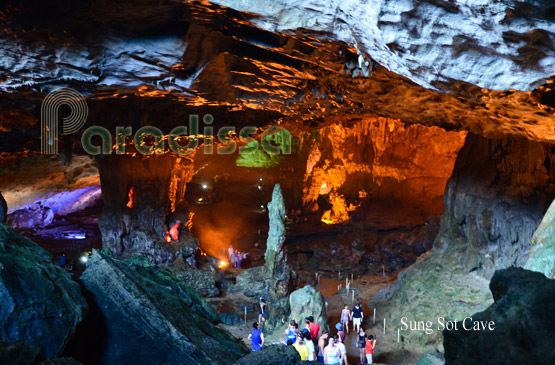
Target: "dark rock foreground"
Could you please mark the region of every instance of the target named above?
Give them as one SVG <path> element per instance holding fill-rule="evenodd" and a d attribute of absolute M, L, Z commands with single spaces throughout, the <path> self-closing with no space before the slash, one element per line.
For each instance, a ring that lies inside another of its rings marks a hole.
<path fill-rule="evenodd" d="M 59 267 L 53 259 L 52 255 L 28 239 L 19 235 L 11 229 L 0 224 L 0 341 L 7 342 L 20 342 L 30 345 L 35 345 L 43 349 L 46 356 L 51 357 L 59 355 L 67 345 L 77 326 L 88 311 L 88 307 L 77 282 L 72 280 L 71 274 Z"/>
<path fill-rule="evenodd" d="M 153 364 L 157 363 L 172 364 L 231 364 L 248 353 L 248 349 L 228 333 L 216 326 L 219 321 L 218 313 L 193 290 L 175 277 L 168 271 L 151 264 L 147 258 L 137 256 L 124 261 L 116 260 L 107 253 L 95 251 L 89 261 L 87 269 L 82 276 L 84 286 L 90 294 L 98 309 L 105 324 L 105 342 L 102 347 L 99 362 L 107 364 Z"/>
<path fill-rule="evenodd" d="M 443 331 L 446 364 L 555 364 L 555 348 L 554 344 L 555 330 L 555 280 L 548 279 L 542 274 L 518 268 L 509 268 L 495 272 L 490 284 L 490 288 L 494 298 L 494 303 L 484 311 L 472 316 L 472 321 L 495 321 L 495 327 L 493 331 L 482 330 L 478 331 L 465 331 L 462 327 L 462 322 L 457 322 L 458 331 Z"/>

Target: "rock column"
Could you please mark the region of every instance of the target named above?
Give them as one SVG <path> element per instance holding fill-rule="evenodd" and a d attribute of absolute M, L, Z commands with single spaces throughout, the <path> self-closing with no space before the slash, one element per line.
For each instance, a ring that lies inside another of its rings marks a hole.
<path fill-rule="evenodd" d="M 280 184 L 276 184 L 273 191 L 272 200 L 268 205 L 269 215 L 269 231 L 265 256 L 265 289 L 263 292 L 263 296 L 268 305 L 268 317 L 265 324 L 264 329 L 269 332 L 281 325 L 283 321 L 287 321 L 287 317 L 289 313 L 289 307 L 288 296 L 290 292 L 291 272 L 288 264 L 286 251 L 284 246 L 285 236 L 285 214 L 286 212 Z"/>

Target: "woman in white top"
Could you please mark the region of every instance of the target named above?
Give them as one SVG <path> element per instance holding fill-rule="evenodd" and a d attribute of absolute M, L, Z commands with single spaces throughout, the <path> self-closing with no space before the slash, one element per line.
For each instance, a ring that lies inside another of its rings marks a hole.
<path fill-rule="evenodd" d="M 328 344 L 329 345 L 325 347 L 324 354 L 324 363 L 328 365 L 340 365 L 341 359 L 341 354 L 340 349 L 336 346 L 335 345 L 335 340 L 333 337 L 329 337 Z"/>

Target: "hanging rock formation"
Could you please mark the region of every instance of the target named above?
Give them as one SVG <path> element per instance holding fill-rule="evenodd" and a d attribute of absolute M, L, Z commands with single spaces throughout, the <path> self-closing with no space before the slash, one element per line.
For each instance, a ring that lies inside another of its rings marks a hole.
<path fill-rule="evenodd" d="M 529 258 L 524 267 L 529 270 L 543 273 L 548 278 L 555 279 L 555 200 L 549 208 L 532 238 L 532 249 Z"/>
<path fill-rule="evenodd" d="M 265 323 L 265 329 L 270 330 L 282 325 L 287 319 L 289 308 L 288 296 L 290 292 L 291 273 L 287 260 L 287 254 L 284 246 L 285 238 L 285 217 L 286 211 L 283 197 L 280 185 L 276 183 L 272 195 L 272 200 L 268 203 L 269 219 L 269 230 L 265 255 L 265 282 L 266 286 L 262 296 L 267 300 L 269 313 L 270 316 Z"/>
<path fill-rule="evenodd" d="M 219 316 L 216 310 L 212 307 L 193 290 L 166 270 L 151 264 L 146 257 L 136 256 L 123 261 L 116 260 L 107 252 L 94 251 L 82 278 L 84 286 L 91 294 L 94 304 L 100 312 L 105 327 L 101 349 L 88 348 L 92 352 L 100 352 L 99 362 L 110 364 L 135 363 L 196 364 L 230 364 L 248 353 L 248 349 L 231 335 L 217 326 Z M 88 356 L 85 352 L 80 356 Z"/>
<path fill-rule="evenodd" d="M 55 264 L 52 255 L 28 239 L 20 236 L 11 229 L 0 224 L 0 341 L 7 342 L 20 342 L 32 345 L 36 345 L 43 349 L 46 356 L 51 357 L 59 355 L 64 349 L 73 335 L 78 323 L 82 321 L 88 310 L 88 306 L 77 283 L 72 279 L 71 274 Z"/>
<path fill-rule="evenodd" d="M 457 322 L 457 331 L 443 331 L 446 364 L 471 364 L 476 363 L 499 364 L 551 364 L 555 362 L 555 348 L 553 344 L 553 337 L 555 333 L 555 301 L 555 280 L 546 279 L 542 274 L 518 268 L 509 268 L 496 272 L 491 280 L 490 287 L 495 302 L 483 312 L 474 314 L 465 322 L 466 328 L 475 326 L 474 321 L 495 322 L 494 330 L 483 329 L 467 331 L 463 327 L 463 322 Z"/>

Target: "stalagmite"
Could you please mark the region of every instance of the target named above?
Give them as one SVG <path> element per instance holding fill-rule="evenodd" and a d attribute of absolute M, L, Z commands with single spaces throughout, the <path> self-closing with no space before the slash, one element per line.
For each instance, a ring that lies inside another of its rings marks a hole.
<path fill-rule="evenodd" d="M 268 331 L 272 331 L 277 326 L 281 324 L 282 319 L 286 320 L 289 313 L 289 306 L 288 297 L 290 290 L 291 273 L 287 260 L 287 256 L 284 245 L 285 237 L 285 217 L 286 211 L 280 185 L 276 184 L 273 191 L 272 197 L 272 201 L 268 203 L 269 221 L 269 229 L 267 243 L 267 248 L 265 254 L 265 262 L 266 285 L 263 294 L 268 303 L 269 319 L 268 317 L 263 328 Z"/>

